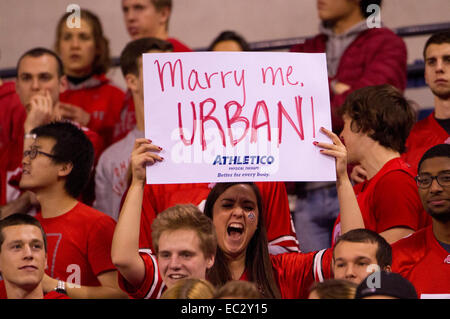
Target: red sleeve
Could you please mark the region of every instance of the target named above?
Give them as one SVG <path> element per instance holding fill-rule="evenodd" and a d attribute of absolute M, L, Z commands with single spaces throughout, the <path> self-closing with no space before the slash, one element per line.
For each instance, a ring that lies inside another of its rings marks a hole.
<path fill-rule="evenodd" d="M 405 172 L 396 170 L 388 173 L 377 183 L 374 193 L 373 201 L 374 205 L 373 211 L 377 224 L 376 232 L 380 233 L 394 227 L 405 227 L 416 230 L 426 226 L 426 213 L 424 212 L 422 204 L 418 194 L 417 187 L 412 177 Z"/>
<path fill-rule="evenodd" d="M 276 254 L 284 252 L 296 252 L 300 251 L 295 231 L 291 217 L 285 184 L 282 182 L 257 182 L 256 184 L 260 190 L 263 201 L 265 216 L 265 222 L 269 245 L 269 249 L 272 254 Z"/>
<path fill-rule="evenodd" d="M 110 271 L 115 271 L 116 269 L 113 264 L 111 258 L 111 248 L 113 235 L 116 222 L 108 216 L 102 213 L 104 215 L 97 219 L 89 233 L 87 254 L 89 263 L 91 265 L 93 273 L 97 276 L 103 272 Z"/>
<path fill-rule="evenodd" d="M 314 281 L 323 281 L 332 278 L 331 267 L 332 249 L 325 249 L 320 251 L 307 253 L 293 253 L 276 255 L 271 257 L 275 275 L 277 281 L 283 298 L 292 299 L 306 299 L 309 294 L 309 290 Z"/>
<path fill-rule="evenodd" d="M 160 297 L 161 293 L 165 286 L 162 281 L 157 264 L 156 257 L 152 254 L 151 250 L 140 250 L 140 255 L 144 262 L 145 268 L 145 274 L 144 279 L 140 286 L 141 287 L 134 287 L 129 284 L 123 276 L 119 273 L 118 279 L 120 288 L 127 293 L 133 298 L 138 299 L 156 299 Z"/>

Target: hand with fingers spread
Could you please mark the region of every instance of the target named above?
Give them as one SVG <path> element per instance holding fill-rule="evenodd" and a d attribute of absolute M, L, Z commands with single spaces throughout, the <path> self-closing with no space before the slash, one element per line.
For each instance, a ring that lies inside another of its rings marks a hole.
<path fill-rule="evenodd" d="M 25 132 L 29 132 L 36 127 L 41 125 L 46 124 L 53 120 L 54 112 L 54 104 L 51 96 L 49 91 L 46 91 L 43 96 L 39 94 L 32 96 L 29 103 L 26 107 L 27 111 L 27 116 L 26 120 L 24 124 Z"/>
<path fill-rule="evenodd" d="M 347 177 L 348 179 L 347 168 L 347 151 L 345 146 L 337 135 L 331 131 L 326 129 L 322 127 L 320 131 L 330 138 L 333 144 L 326 143 L 322 142 L 314 142 L 314 146 L 315 145 L 323 149 L 319 151 L 323 154 L 335 157 L 336 161 L 336 170 L 337 178 L 339 179 Z"/>
<path fill-rule="evenodd" d="M 63 103 L 61 102 L 59 107 L 60 113 L 62 118 L 70 120 L 78 123 L 82 126 L 86 126 L 90 123 L 91 115 L 80 107 L 72 104 L 67 103 Z"/>
<path fill-rule="evenodd" d="M 136 139 L 135 143 L 134 148 L 131 155 L 131 161 L 132 183 L 140 183 L 145 184 L 146 174 L 146 166 L 156 164 L 154 163 L 163 161 L 163 157 L 159 156 L 158 154 L 162 149 L 161 147 L 154 145 L 148 140 L 144 138 L 139 138 L 141 139 Z"/>

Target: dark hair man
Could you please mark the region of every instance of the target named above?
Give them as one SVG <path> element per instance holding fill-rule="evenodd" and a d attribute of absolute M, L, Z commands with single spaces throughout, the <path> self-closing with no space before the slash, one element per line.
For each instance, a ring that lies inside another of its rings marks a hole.
<path fill-rule="evenodd" d="M 420 298 L 450 298 L 450 292 L 450 144 L 439 144 L 426 151 L 418 165 L 418 174 L 416 178 L 419 193 L 423 206 L 432 219 L 432 225 L 422 229 L 410 236 L 392 245 L 394 261 L 392 267 L 393 271 L 400 273 L 414 285 Z"/>
<path fill-rule="evenodd" d="M 41 210 L 36 216 L 42 225 L 47 235 L 49 262 L 47 272 L 43 281 L 44 292 L 64 285 L 70 298 L 115 298 L 127 296 L 118 287 L 116 271 L 110 257 L 111 244 L 115 223 L 110 217 L 76 200 L 88 181 L 93 165 L 93 146 L 82 130 L 68 122 L 52 122 L 45 125 L 34 128 L 27 137 L 29 144 L 25 150 L 22 164 L 23 171 L 19 186 L 23 189 L 29 190 L 36 194 Z"/>

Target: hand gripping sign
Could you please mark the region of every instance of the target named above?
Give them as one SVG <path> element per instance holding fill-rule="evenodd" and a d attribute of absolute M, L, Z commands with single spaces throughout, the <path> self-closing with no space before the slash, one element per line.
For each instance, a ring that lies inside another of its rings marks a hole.
<path fill-rule="evenodd" d="M 313 141 L 329 141 L 319 130 L 321 126 L 331 129 L 331 123 L 328 82 L 325 54 L 246 52 L 193 52 L 187 53 L 155 53 L 143 54 L 145 121 L 145 136 L 164 149 L 160 155 L 166 160 L 149 167 L 147 171 L 147 183 L 157 184 L 166 183 L 234 182 L 247 181 L 332 181 L 336 179 L 334 159 L 322 155 L 313 145 Z"/>

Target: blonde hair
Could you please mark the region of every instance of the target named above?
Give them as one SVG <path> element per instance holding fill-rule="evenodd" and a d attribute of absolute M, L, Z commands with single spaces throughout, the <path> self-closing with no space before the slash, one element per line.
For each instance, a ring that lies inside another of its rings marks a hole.
<path fill-rule="evenodd" d="M 315 291 L 320 299 L 354 299 L 356 292 L 357 285 L 354 283 L 346 280 L 336 279 L 329 279 L 322 282 L 315 282 L 310 289 L 310 293 Z"/>
<path fill-rule="evenodd" d="M 157 215 L 151 226 L 152 231 L 151 235 L 155 252 L 158 254 L 159 250 L 159 238 L 164 231 L 172 231 L 180 229 L 187 229 L 195 231 L 200 240 L 200 247 L 205 257 L 213 257 L 216 255 L 217 245 L 217 238 L 214 226 L 212 220 L 201 212 L 198 207 L 192 204 L 178 204 L 165 210 Z"/>
<path fill-rule="evenodd" d="M 177 281 L 172 287 L 168 289 L 162 294 L 161 299 L 210 299 L 214 298 L 215 294 L 215 289 L 213 285 L 209 282 L 207 280 L 195 278 L 187 278 Z"/>
<path fill-rule="evenodd" d="M 239 299 L 262 299 L 261 295 L 255 283 L 241 280 L 232 280 L 225 283 L 222 287 L 218 289 L 215 297 L 217 299 L 224 299 L 228 298 Z"/>

